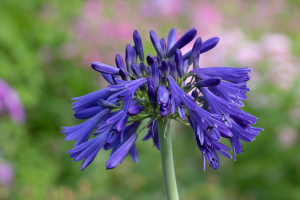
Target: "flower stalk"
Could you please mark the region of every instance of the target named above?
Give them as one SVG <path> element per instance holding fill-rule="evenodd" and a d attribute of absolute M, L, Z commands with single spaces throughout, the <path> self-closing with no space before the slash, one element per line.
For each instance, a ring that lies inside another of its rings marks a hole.
<path fill-rule="evenodd" d="M 175 174 L 173 159 L 172 149 L 172 145 L 170 131 L 170 122 L 166 121 L 164 124 L 163 119 L 157 119 L 159 136 L 160 146 L 161 158 L 162 166 L 164 181 L 167 197 L 168 200 L 179 200 L 176 181 Z"/>

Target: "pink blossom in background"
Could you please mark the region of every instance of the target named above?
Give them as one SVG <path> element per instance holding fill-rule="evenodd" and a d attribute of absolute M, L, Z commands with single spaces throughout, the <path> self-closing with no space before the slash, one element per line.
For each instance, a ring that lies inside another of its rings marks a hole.
<path fill-rule="evenodd" d="M 98 53 L 94 53 L 88 54 L 90 53 L 86 53 L 83 58 L 83 63 L 88 66 L 91 64 L 91 60 L 92 62 L 97 61 L 103 60 L 102 59 L 102 58 L 100 54 Z"/>
<path fill-rule="evenodd" d="M 73 34 L 74 40 L 68 44 L 63 44 L 61 50 L 64 52 L 61 54 L 63 58 L 75 57 L 80 59 L 82 65 L 89 66 L 91 62 L 106 62 L 113 61 L 114 57 L 111 52 L 119 48 L 128 38 L 132 38 L 132 33 L 136 26 L 133 24 L 136 24 L 135 19 L 139 19 L 131 11 L 131 7 L 127 2 L 117 1 L 112 4 L 108 2 L 90 0 L 85 2 L 85 5 L 80 16 L 75 21 Z M 104 7 L 106 10 L 110 9 L 117 10 L 110 17 L 103 11 Z"/>
<path fill-rule="evenodd" d="M 12 185 L 13 181 L 13 178 L 14 174 L 13 169 L 10 164 L 6 163 L 0 163 L 0 185 L 5 186 L 7 187 Z"/>
<path fill-rule="evenodd" d="M 298 59 L 294 58 L 291 53 L 291 49 L 290 40 L 287 36 L 283 34 L 273 33 L 268 33 L 261 38 L 261 44 L 264 51 L 264 57 L 269 59 L 269 73 L 268 78 L 276 84 L 283 89 L 287 89 L 291 87 L 299 73 L 299 69 L 298 67 L 300 63 Z"/>
<path fill-rule="evenodd" d="M 289 38 L 286 35 L 277 33 L 267 33 L 269 34 L 265 34 L 261 39 L 261 42 L 262 46 L 264 49 L 265 53 L 273 59 L 277 61 L 284 60 L 291 56 L 291 47 Z"/>
<path fill-rule="evenodd" d="M 259 44 L 257 42 L 249 41 L 245 41 L 239 45 L 239 50 L 234 57 L 234 58 L 239 64 L 244 65 L 242 64 L 247 64 L 247 66 L 253 66 L 257 62 L 263 58 L 262 55 L 262 51 Z"/>
<path fill-rule="evenodd" d="M 117 31 L 115 36 L 118 38 L 125 40 L 131 37 L 132 37 L 132 33 L 133 31 L 131 30 L 135 30 L 135 26 L 134 28 L 129 22 L 122 22 L 117 24 Z"/>
<path fill-rule="evenodd" d="M 184 2 L 181 0 L 144 0 L 146 1 L 142 1 L 139 5 L 141 14 L 144 16 L 148 17 L 157 16 L 157 15 L 162 16 L 169 18 L 170 18 L 174 17 L 182 13 L 183 9 L 184 5 L 183 7 Z"/>
<path fill-rule="evenodd" d="M 273 23 L 275 26 L 276 21 L 274 20 L 276 16 L 277 14 L 277 16 L 281 13 L 287 10 L 285 1 L 273 1 L 265 0 L 262 0 L 258 1 L 254 9 L 254 12 L 249 19 L 249 21 L 252 25 L 254 27 L 260 28 L 260 27 L 268 25 L 270 26 Z"/>
<path fill-rule="evenodd" d="M 156 0 L 156 1 L 160 8 L 161 14 L 162 15 L 166 17 L 170 17 L 170 18 L 175 16 L 181 13 L 183 5 L 182 6 L 183 2 L 180 0 Z"/>
<path fill-rule="evenodd" d="M 296 143 L 297 141 L 297 137 L 298 133 L 297 132 L 294 128 L 290 127 L 279 127 L 278 130 L 278 140 L 281 146 L 285 149 L 289 149 L 293 147 Z"/>
<path fill-rule="evenodd" d="M 88 0 L 87 2 L 86 0 L 85 6 L 83 11 L 83 15 L 86 20 L 90 22 L 96 22 L 100 20 L 96 18 L 98 17 L 96 16 L 100 16 L 102 13 L 103 8 L 103 4 L 99 1 L 92 0 Z"/>
<path fill-rule="evenodd" d="M 0 79 L 0 112 L 1 112 L 6 109 L 10 115 L 12 119 L 13 120 L 18 123 L 22 123 L 24 122 L 26 118 L 24 109 L 17 94 L 4 80 Z"/>
<path fill-rule="evenodd" d="M 222 12 L 219 10 L 212 4 L 206 1 L 197 1 L 197 4 L 192 6 L 194 7 L 190 9 L 193 11 L 191 12 L 192 24 L 198 31 L 201 37 L 213 37 L 219 35 L 221 27 L 223 20 Z"/>

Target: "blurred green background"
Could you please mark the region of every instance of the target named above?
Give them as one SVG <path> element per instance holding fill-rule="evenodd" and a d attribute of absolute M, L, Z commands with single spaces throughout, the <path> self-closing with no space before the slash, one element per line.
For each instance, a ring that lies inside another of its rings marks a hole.
<path fill-rule="evenodd" d="M 161 37 L 166 37 L 170 28 L 175 27 L 178 31 L 178 37 L 193 26 L 204 40 L 216 36 L 221 38 L 220 43 L 211 51 L 201 55 L 200 67 L 225 66 L 249 67 L 253 69 L 249 85 L 252 90 L 248 94 L 244 110 L 258 117 L 257 127 L 265 128 L 253 143 L 244 143 L 244 153 L 237 156 L 236 163 L 231 159 L 221 158 L 219 169 L 215 171 L 209 168 L 203 173 L 201 154 L 196 144 L 192 130 L 177 123 L 172 123 L 173 148 L 180 200 L 227 200 L 242 199 L 249 200 L 300 199 L 300 148 L 299 143 L 300 121 L 300 80 L 299 76 L 300 52 L 300 1 L 295 0 L 281 1 L 256 0 L 252 1 L 194 1 L 176 0 L 110 1 L 80 0 L 66 1 L 20 0 L 10 1 L 0 1 L 0 77 L 17 92 L 27 114 L 23 124 L 13 121 L 5 110 L 0 117 L 0 176 L 4 165 L 9 167 L 1 174 L 8 180 L 0 182 L 0 199 L 27 200 L 43 199 L 48 200 L 80 200 L 84 199 L 127 200 L 165 199 L 165 194 L 159 152 L 150 141 L 141 141 L 145 132 L 138 138 L 139 164 L 135 164 L 129 158 L 112 171 L 105 168 L 109 153 L 101 150 L 91 165 L 82 172 L 80 168 L 81 162 L 73 163 L 66 153 L 73 146 L 73 142 L 66 142 L 60 130 L 62 126 L 72 126 L 81 122 L 73 118 L 70 98 L 88 93 L 106 86 L 99 73 L 91 70 L 90 63 L 97 61 L 114 66 L 114 57 L 116 53 L 124 54 L 126 43 L 133 43 L 132 32 L 136 29 L 141 33 L 146 54 L 155 54 L 149 38 L 149 30 L 154 30 Z"/>

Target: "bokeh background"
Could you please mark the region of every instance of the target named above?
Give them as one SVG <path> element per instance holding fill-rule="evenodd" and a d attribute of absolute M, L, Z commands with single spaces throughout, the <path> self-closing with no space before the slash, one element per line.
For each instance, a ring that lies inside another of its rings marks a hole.
<path fill-rule="evenodd" d="M 133 44 L 132 33 L 136 28 L 141 34 L 145 52 L 155 54 L 149 38 L 149 30 L 153 30 L 161 37 L 166 37 L 170 28 L 175 27 L 178 31 L 178 37 L 194 26 L 203 40 L 216 36 L 221 38 L 217 47 L 201 56 L 200 67 L 223 66 L 249 67 L 253 69 L 249 85 L 252 90 L 247 95 L 244 110 L 258 117 L 257 126 L 265 129 L 252 143 L 244 143 L 244 153 L 237 156 L 236 163 L 232 159 L 222 158 L 220 168 L 215 171 L 209 168 L 203 173 L 201 154 L 194 140 L 194 136 L 191 129 L 176 123 L 172 123 L 173 147 L 178 188 L 181 200 L 229 200 L 242 199 L 247 200 L 274 199 L 295 200 L 300 199 L 300 148 L 299 143 L 300 121 L 300 54 L 300 0 L 264 0 L 242 1 L 233 0 L 219 1 L 185 0 L 99 1 L 93 0 L 81 1 L 5 0 L 0 2 L 0 112 L 0 199 L 11 200 L 81 200 L 85 199 L 124 200 L 140 200 L 165 199 L 165 194 L 159 152 L 150 141 L 140 141 L 146 132 L 141 133 L 137 143 L 140 164 L 135 164 L 128 158 L 115 169 L 106 171 L 105 166 L 110 152 L 101 151 L 91 165 L 81 173 L 80 168 L 81 162 L 73 163 L 66 153 L 74 143 L 64 141 L 64 134 L 60 133 L 61 126 L 72 126 L 80 122 L 73 118 L 71 107 L 71 97 L 80 96 L 106 86 L 100 74 L 91 69 L 90 63 L 96 61 L 114 65 L 114 57 L 116 53 L 124 54 L 126 43 Z M 190 50 L 190 46 L 183 51 Z"/>

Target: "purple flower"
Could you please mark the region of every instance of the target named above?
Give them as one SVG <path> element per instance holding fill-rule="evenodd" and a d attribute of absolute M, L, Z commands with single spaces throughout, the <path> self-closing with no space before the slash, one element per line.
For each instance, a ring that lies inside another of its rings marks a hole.
<path fill-rule="evenodd" d="M 133 64 L 137 63 L 137 60 L 138 54 L 135 46 L 133 46 L 132 49 L 133 57 L 132 58 L 132 62 Z"/>
<path fill-rule="evenodd" d="M 159 151 L 160 150 L 159 137 L 158 133 L 158 129 L 157 120 L 153 121 L 148 127 L 148 131 L 146 135 L 143 139 L 143 141 L 145 141 L 151 138 L 152 138 L 153 142 L 153 143 L 156 147 Z"/>
<path fill-rule="evenodd" d="M 158 120 L 165 120 L 175 119 L 183 124 L 190 125 L 196 138 L 196 143 L 202 155 L 204 171 L 206 161 L 214 170 L 220 166 L 219 155 L 229 158 L 233 158 L 227 151 L 232 150 L 220 142 L 227 138 L 231 144 L 234 158 L 243 151 L 240 140 L 247 142 L 252 142 L 262 129 L 251 126 L 257 122 L 257 117 L 239 109 L 244 106 L 242 102 L 246 99 L 246 93 L 250 90 L 246 83 L 249 79 L 250 68 L 237 68 L 223 67 L 199 68 L 200 54 L 205 52 L 215 47 L 219 41 L 219 38 L 212 38 L 202 43 L 200 36 L 195 42 L 191 51 L 183 56 L 180 49 L 193 40 L 197 33 L 196 29 L 191 29 L 176 42 L 176 32 L 173 27 L 169 32 L 167 45 L 164 38 L 159 39 L 154 31 L 150 31 L 150 38 L 158 56 L 147 55 L 147 67 L 144 62 L 144 51 L 141 38 L 138 30 L 133 33 L 134 46 L 127 44 L 125 52 L 126 69 L 122 58 L 118 53 L 115 58 L 116 67 L 100 63 L 93 63 L 92 67 L 101 73 L 105 80 L 109 83 L 106 88 L 74 99 L 73 107 L 75 118 L 87 120 L 80 124 L 72 127 L 62 127 L 67 141 L 76 140 L 73 148 L 68 151 L 75 161 L 83 160 L 81 170 L 85 169 L 94 159 L 100 149 L 111 150 L 110 157 L 107 162 L 106 169 L 112 169 L 119 165 L 129 153 L 134 162 L 138 163 L 138 150 L 135 143 L 139 134 L 145 127 L 137 131 L 143 120 L 149 117 L 148 131 L 143 140 L 152 139 L 156 148 L 160 150 L 158 126 Z M 187 72 L 187 67 L 193 63 L 194 70 Z M 188 76 L 192 76 L 191 82 L 186 80 Z M 139 56 L 141 62 L 137 61 Z"/>
<path fill-rule="evenodd" d="M 201 37 L 198 37 L 194 44 L 193 48 L 192 49 L 191 54 L 189 58 L 188 65 L 191 65 L 199 54 L 200 54 L 200 49 L 202 44 L 202 40 Z"/>
<path fill-rule="evenodd" d="M 179 77 L 182 78 L 184 74 L 184 68 L 183 70 L 184 65 L 182 57 L 182 54 L 180 50 L 178 49 L 176 49 L 175 54 L 175 60 L 176 64 Z"/>
<path fill-rule="evenodd" d="M 147 75 L 146 74 L 146 66 L 144 62 L 142 61 L 139 65 L 140 70 L 143 76 Z"/>
<path fill-rule="evenodd" d="M 138 100 L 134 100 L 136 101 L 131 102 L 130 107 L 126 110 L 119 110 L 112 114 L 100 124 L 96 132 L 96 134 L 100 134 L 107 133 L 108 131 L 107 139 L 107 143 L 112 143 L 121 137 L 121 141 L 123 141 L 124 133 L 124 129 L 128 120 L 130 116 L 134 116 L 138 114 L 144 110 L 144 106 L 140 106 L 136 104 L 138 104 Z"/>
<path fill-rule="evenodd" d="M 193 90 L 192 95 L 192 96 L 194 99 L 198 99 L 199 95 L 198 91 L 197 90 Z"/>
<path fill-rule="evenodd" d="M 127 44 L 125 52 L 125 59 L 127 71 L 131 74 L 132 72 L 131 65 L 133 62 L 133 49 L 131 45 L 129 44 Z"/>
<path fill-rule="evenodd" d="M 164 75 L 164 77 L 168 77 L 169 71 L 170 71 L 168 63 L 165 59 L 164 61 L 163 59 L 161 67 L 162 71 L 162 72 Z"/>
<path fill-rule="evenodd" d="M 22 104 L 16 91 L 11 88 L 4 80 L 0 79 L 0 115 L 2 110 L 7 109 L 8 112 L 13 121 L 14 121 L 17 123 L 24 123 L 26 119 L 26 116 L 25 111 Z"/>
<path fill-rule="evenodd" d="M 124 111 L 128 109 L 131 102 L 137 89 L 143 85 L 147 82 L 147 79 L 146 78 L 142 78 L 140 79 L 139 79 L 131 81 L 123 81 L 118 79 L 117 82 L 120 84 L 118 85 L 111 85 L 106 88 L 109 90 L 115 92 L 115 93 L 110 96 L 107 100 L 109 102 L 124 102 L 123 107 Z"/>
<path fill-rule="evenodd" d="M 206 88 L 202 87 L 203 88 L 199 88 L 200 92 L 203 94 L 207 101 L 210 106 L 210 108 L 213 114 L 214 113 L 219 114 L 223 116 L 222 119 L 225 124 L 230 127 L 231 127 L 231 121 L 229 118 L 229 114 L 240 114 L 241 112 L 235 105 L 229 102 L 227 102 L 221 98 L 215 95 Z"/>
<path fill-rule="evenodd" d="M 123 160 L 127 154 L 133 146 L 134 145 L 136 140 L 138 136 L 139 135 L 135 133 L 127 140 L 112 154 L 107 162 L 106 167 L 108 169 L 112 169 L 119 165 Z M 138 155 L 139 154 L 135 153 L 135 149 L 133 152 L 134 153 L 137 154 L 132 157 L 137 157 Z"/>
<path fill-rule="evenodd" d="M 166 58 L 167 50 L 166 42 L 164 38 L 161 38 L 160 41 L 161 46 L 164 58 Z"/>
<path fill-rule="evenodd" d="M 150 66 L 147 66 L 145 70 L 146 71 L 146 75 L 149 77 L 153 76 L 152 75 L 152 70 Z"/>
<path fill-rule="evenodd" d="M 107 150 L 113 148 L 111 152 L 111 154 L 106 166 L 108 170 L 114 168 L 122 162 L 124 158 L 127 154 L 128 153 L 130 154 L 134 162 L 138 163 L 138 152 L 135 143 L 136 140 L 138 135 L 137 136 L 136 132 L 138 128 L 141 123 L 139 122 L 135 122 L 125 127 L 127 128 L 125 128 L 124 140 L 122 142 L 120 139 L 114 142 L 115 143 L 107 144 L 104 148 Z"/>
<path fill-rule="evenodd" d="M 177 81 L 179 76 L 178 73 L 177 67 L 175 61 L 174 61 L 170 59 L 168 62 L 170 67 L 170 74 L 173 78 L 176 82 Z"/>
<path fill-rule="evenodd" d="M 167 116 L 168 116 L 169 112 L 169 107 L 170 103 L 169 92 L 165 87 L 164 85 L 160 85 L 158 88 L 157 99 L 157 101 L 160 106 L 160 113 L 162 117 L 163 118 Z"/>
<path fill-rule="evenodd" d="M 117 54 L 116 53 L 115 61 L 116 65 L 119 69 L 126 70 L 125 67 L 123 59 L 121 55 Z"/>
<path fill-rule="evenodd" d="M 83 110 L 85 110 L 85 114 L 88 107 L 89 109 L 90 107 L 89 112 L 93 110 L 94 111 L 96 110 L 97 104 L 98 99 L 102 99 L 106 100 L 109 96 L 113 94 L 114 93 L 106 89 L 102 89 L 83 96 L 72 98 L 72 100 L 76 100 L 76 101 L 72 103 L 73 107 L 72 110 L 75 110 L 75 116 L 80 116 L 79 112 L 80 113 L 82 113 Z M 87 119 L 81 117 L 77 119 Z M 90 117 L 94 116 L 95 115 L 91 115 Z M 97 113 L 97 112 L 95 113 L 96 115 Z M 93 113 L 95 112 L 91 112 Z M 87 118 L 89 118 L 88 116 Z"/>
<path fill-rule="evenodd" d="M 215 78 L 209 78 L 199 81 L 196 83 L 195 82 L 195 87 L 201 88 L 202 87 L 211 87 L 219 85 L 221 82 L 221 78 L 217 78 L 217 77 Z"/>
<path fill-rule="evenodd" d="M 152 76 L 155 82 L 155 88 L 157 89 L 159 85 L 159 67 L 157 62 L 153 62 L 155 63 L 152 65 Z"/>
<path fill-rule="evenodd" d="M 92 67 L 93 69 L 102 73 L 117 75 L 119 75 L 119 69 L 108 65 L 102 63 L 94 62 L 93 64 L 92 62 Z"/>
<path fill-rule="evenodd" d="M 220 39 L 216 37 L 212 37 L 214 38 L 211 38 L 202 43 L 200 50 L 200 54 L 204 53 L 210 50 L 215 47 L 218 43 Z M 192 50 L 190 51 L 184 55 L 183 56 L 183 60 L 185 60 L 189 59 L 191 54 Z"/>
<path fill-rule="evenodd" d="M 99 106 L 95 106 L 86 108 L 76 111 L 75 112 L 74 117 L 78 119 L 87 119 L 91 117 L 92 117 L 98 113 L 103 110 L 103 107 Z"/>
<path fill-rule="evenodd" d="M 1 163 L 0 164 L 0 185 L 8 187 L 12 185 L 13 181 L 14 173 L 14 171 L 11 165 L 7 163 L 3 162 Z"/>
<path fill-rule="evenodd" d="M 82 143 L 87 141 L 91 134 L 99 123 L 110 113 L 110 109 L 106 108 L 88 120 L 82 123 L 72 127 L 63 127 L 61 132 L 64 133 L 65 133 L 65 140 L 68 141 L 72 140 L 76 140 L 74 146 L 77 146 Z"/>
<path fill-rule="evenodd" d="M 106 143 L 107 132 L 102 134 L 101 134 L 98 136 L 75 147 L 67 152 L 68 153 L 70 153 L 70 157 L 74 157 L 73 161 L 79 161 L 84 160 L 81 167 L 81 170 L 84 170 L 94 159 L 97 154 L 100 150 Z"/>
<path fill-rule="evenodd" d="M 136 29 L 133 33 L 133 37 L 136 49 L 138 54 L 141 61 L 144 61 L 144 52 L 141 38 L 139 33 Z"/>
<path fill-rule="evenodd" d="M 197 33 L 197 30 L 194 28 L 192 28 L 181 37 L 170 49 L 167 54 L 168 59 L 169 58 L 175 53 L 176 49 L 180 49 L 186 45 L 194 39 Z"/>
<path fill-rule="evenodd" d="M 149 66 L 152 66 L 155 61 L 156 60 L 152 57 L 153 56 L 149 54 L 146 59 L 147 59 L 147 62 Z"/>
<path fill-rule="evenodd" d="M 148 94 L 150 101 L 151 104 L 154 110 L 155 109 L 157 108 L 157 102 L 156 93 L 155 82 L 153 78 L 152 77 L 148 77 L 147 82 L 148 90 Z"/>
<path fill-rule="evenodd" d="M 122 79 L 122 80 L 127 81 L 131 81 L 130 77 L 127 71 L 126 71 L 122 69 L 120 69 L 120 75 Z"/>
<path fill-rule="evenodd" d="M 115 84 L 113 78 L 111 74 L 101 73 L 101 74 L 105 80 L 109 83 L 113 85 Z"/>
<path fill-rule="evenodd" d="M 247 67 L 243 68 L 239 68 L 223 67 L 213 67 L 209 68 L 203 68 L 195 69 L 190 71 L 191 74 L 201 75 L 202 74 L 214 77 L 220 77 L 224 80 L 229 81 L 235 83 L 247 82 L 250 78 L 250 76 L 248 75 L 251 71 L 251 69 Z"/>
<path fill-rule="evenodd" d="M 162 60 L 164 58 L 163 51 L 161 45 L 161 44 L 157 35 L 154 31 L 152 31 L 151 29 L 150 34 L 151 41 L 157 53 Z"/>
<path fill-rule="evenodd" d="M 143 78 L 143 77 L 142 73 L 138 64 L 132 64 L 132 68 L 134 75 L 138 78 Z"/>
<path fill-rule="evenodd" d="M 175 28 L 172 28 L 169 32 L 168 39 L 168 43 L 167 52 L 171 51 L 170 50 L 174 45 L 176 41 L 176 32 Z"/>
<path fill-rule="evenodd" d="M 162 64 L 162 60 L 160 56 L 156 55 L 158 56 L 154 57 L 156 60 L 159 66 Z"/>

